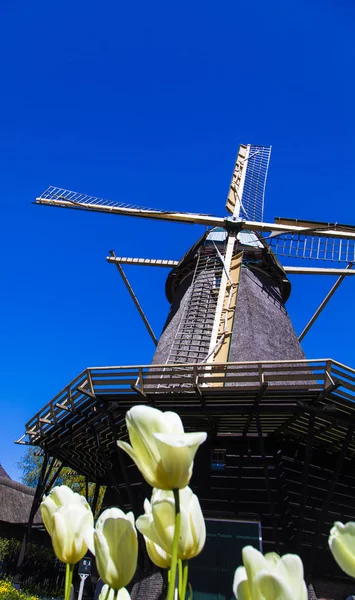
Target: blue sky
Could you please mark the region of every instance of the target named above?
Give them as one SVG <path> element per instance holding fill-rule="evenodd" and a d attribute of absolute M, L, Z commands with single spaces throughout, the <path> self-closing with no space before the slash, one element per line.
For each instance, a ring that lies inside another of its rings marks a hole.
<path fill-rule="evenodd" d="M 355 224 L 354 30 L 355 6 L 350 0 L 222 2 L 87 2 L 2 1 L 0 7 L 0 128 L 1 201 L 2 231 L 0 236 L 2 293 L 0 297 L 1 355 L 1 463 L 15 479 L 21 475 L 15 466 L 24 451 L 12 442 L 23 433 L 25 422 L 87 365 L 149 364 L 154 350 L 115 268 L 104 260 L 110 248 L 119 255 L 179 258 L 201 234 L 204 228 L 33 206 L 32 202 L 49 184 L 149 207 L 207 212 L 221 215 L 239 143 L 273 144 L 266 198 L 265 220 L 285 216 Z M 329 356 L 355 366 L 353 304 L 355 280 L 346 280 L 304 341 L 303 348 L 309 358 Z M 126 271 L 157 335 L 160 331 L 169 308 L 164 293 L 165 270 L 130 268 Z M 333 283 L 331 278 L 292 277 L 293 291 L 287 307 L 299 333 Z"/>

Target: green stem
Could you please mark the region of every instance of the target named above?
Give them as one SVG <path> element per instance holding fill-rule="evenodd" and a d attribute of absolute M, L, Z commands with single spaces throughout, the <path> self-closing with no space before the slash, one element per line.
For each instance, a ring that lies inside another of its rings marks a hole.
<path fill-rule="evenodd" d="M 180 600 L 185 600 L 186 593 L 188 580 L 188 562 L 189 561 L 186 560 L 182 561 L 182 580 L 181 595 Z"/>
<path fill-rule="evenodd" d="M 65 587 L 65 595 L 64 600 L 70 600 L 70 594 L 72 582 L 74 568 L 74 564 L 66 564 L 66 568 Z"/>
<path fill-rule="evenodd" d="M 174 600 L 174 595 L 176 583 L 177 559 L 178 549 L 178 545 L 180 533 L 180 524 L 181 518 L 180 507 L 179 492 L 178 488 L 173 490 L 175 502 L 175 526 L 171 558 L 170 579 L 168 589 L 167 600 Z"/>
<path fill-rule="evenodd" d="M 181 597 L 182 589 L 182 560 L 180 559 L 178 559 L 178 596 L 179 600 L 181 600 L 182 596 Z"/>

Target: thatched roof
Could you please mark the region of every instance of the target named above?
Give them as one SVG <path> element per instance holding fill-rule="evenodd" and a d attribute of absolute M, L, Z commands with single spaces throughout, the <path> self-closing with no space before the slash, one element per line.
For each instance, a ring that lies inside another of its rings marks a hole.
<path fill-rule="evenodd" d="M 14 481 L 10 479 L 8 475 L 2 477 L 0 472 L 0 521 L 15 524 L 26 524 L 28 520 L 35 492 L 35 489 Z M 34 521 L 35 525 L 41 524 L 42 520 L 39 512 L 37 512 Z"/>
<path fill-rule="evenodd" d="M 0 477 L 5 477 L 9 479 L 11 479 L 7 472 L 5 470 L 0 463 Z"/>

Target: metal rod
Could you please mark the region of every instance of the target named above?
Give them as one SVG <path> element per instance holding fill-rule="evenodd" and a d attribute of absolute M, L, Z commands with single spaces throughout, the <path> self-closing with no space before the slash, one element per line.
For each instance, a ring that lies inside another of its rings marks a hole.
<path fill-rule="evenodd" d="M 299 342 L 301 342 L 317 318 L 331 298 L 346 276 L 343 273 L 337 280 L 312 317 L 307 324 L 303 330 L 298 338 Z M 353 267 L 352 263 L 349 263 L 346 269 L 349 270 Z"/>
<path fill-rule="evenodd" d="M 149 334 L 152 339 L 154 344 L 157 346 L 158 342 L 157 338 L 155 337 L 154 333 L 136 296 L 121 266 L 118 262 L 114 263 L 122 278 L 141 317 L 147 329 Z M 114 251 L 110 251 L 110 255 L 116 258 Z"/>
<path fill-rule="evenodd" d="M 326 275 L 338 275 L 340 276 L 355 275 L 355 271 L 349 270 L 347 268 L 343 269 L 337 268 L 314 268 L 302 267 L 284 266 L 283 269 L 288 274 L 293 274 Z"/>

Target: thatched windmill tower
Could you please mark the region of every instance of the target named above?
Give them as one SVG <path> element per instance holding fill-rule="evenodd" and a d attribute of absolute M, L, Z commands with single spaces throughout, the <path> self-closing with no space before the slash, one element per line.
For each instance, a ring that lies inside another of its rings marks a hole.
<path fill-rule="evenodd" d="M 116 257 L 113 252 L 107 260 L 117 266 L 157 348 L 150 366 L 89 368 L 82 373 L 30 420 L 20 441 L 40 446 L 49 454 L 101 485 L 109 485 L 116 495 L 116 502 L 139 511 L 146 491 L 136 471 L 130 468 L 116 448 L 115 437 L 125 435 L 124 413 L 133 403 L 142 402 L 166 409 L 173 407 L 182 417 L 187 429 L 207 430 L 210 437 L 197 456 L 193 485 L 200 497 L 206 516 L 225 522 L 239 520 L 261 523 L 264 549 L 296 550 L 305 558 L 310 578 L 315 569 L 316 551 L 322 552 L 326 562 L 326 538 L 331 522 L 336 518 L 346 520 L 355 516 L 351 497 L 355 488 L 353 475 L 355 446 L 353 427 L 355 371 L 328 359 L 305 360 L 299 342 L 343 278 L 354 273 L 350 268 L 355 259 L 355 227 L 279 218 L 273 223 L 263 222 L 264 193 L 270 155 L 270 147 L 242 145 L 237 157 L 226 205 L 230 216 L 224 218 L 201 214 L 159 211 L 111 202 L 51 187 L 36 200 L 38 204 L 163 220 L 203 224 L 211 227 L 181 260 Z M 174 268 L 168 276 L 166 290 L 171 309 L 161 337 L 157 341 L 123 270 L 124 263 Z M 339 279 L 299 338 L 295 334 L 284 305 L 290 292 L 288 273 L 338 274 Z M 305 258 L 307 266 L 281 266 L 277 258 L 286 256 L 295 260 Z M 344 262 L 344 268 L 329 268 L 325 261 Z"/>

